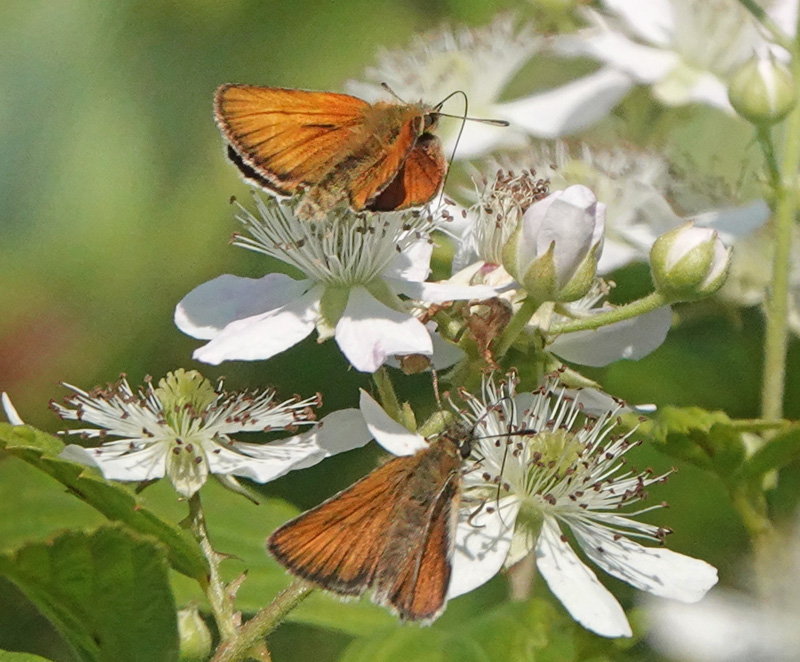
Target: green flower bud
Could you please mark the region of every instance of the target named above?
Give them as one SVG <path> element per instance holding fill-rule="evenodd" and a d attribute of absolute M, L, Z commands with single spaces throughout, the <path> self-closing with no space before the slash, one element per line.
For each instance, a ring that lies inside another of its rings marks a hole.
<path fill-rule="evenodd" d="M 650 253 L 651 271 L 656 290 L 672 301 L 689 300 L 705 297 L 719 289 L 726 280 L 730 262 L 730 249 L 725 247 L 714 229 L 695 227 L 690 223 L 661 235 L 655 242 Z"/>
<path fill-rule="evenodd" d="M 211 651 L 212 637 L 206 624 L 199 614 L 197 608 L 191 607 L 177 611 L 180 646 L 179 662 L 201 662 L 207 659 Z"/>
<path fill-rule="evenodd" d="M 736 112 L 752 123 L 758 125 L 770 125 L 783 119 L 794 106 L 796 99 L 795 85 L 790 69 L 770 55 L 768 58 L 752 58 L 741 67 L 731 78 L 728 92 L 730 101 Z"/>

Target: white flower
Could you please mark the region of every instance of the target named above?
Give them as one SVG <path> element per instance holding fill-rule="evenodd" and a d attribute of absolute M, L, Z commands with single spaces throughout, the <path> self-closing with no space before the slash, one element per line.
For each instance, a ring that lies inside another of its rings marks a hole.
<path fill-rule="evenodd" d="M 610 150 L 595 149 L 584 143 L 572 149 L 562 141 L 537 143 L 523 150 L 513 152 L 481 168 L 481 172 L 494 173 L 500 168 L 502 173 L 515 172 L 515 187 L 520 190 L 524 185 L 518 181 L 528 177 L 528 189 L 535 184 L 544 189 L 559 190 L 578 184 L 586 185 L 607 206 L 603 249 L 598 265 L 598 273 L 605 274 L 633 262 L 647 261 L 651 247 L 658 236 L 687 222 L 717 230 L 725 243 L 730 245 L 741 238 L 750 236 L 767 221 L 771 212 L 763 199 L 732 205 L 733 194 L 725 201 L 710 197 L 693 182 L 687 186 L 670 174 L 670 164 L 658 154 L 621 148 Z M 500 223 L 487 223 L 477 212 L 486 207 L 484 217 L 490 220 L 504 212 L 489 196 L 496 175 L 480 174 L 474 175 L 476 204 L 465 210 L 449 208 L 446 230 L 459 237 L 459 248 L 453 269 L 462 269 L 479 256 L 483 258 L 487 250 L 472 238 L 478 235 L 477 227 L 492 227 Z M 677 213 L 672 206 L 676 198 L 685 215 Z"/>
<path fill-rule="evenodd" d="M 609 637 L 630 636 L 631 631 L 621 606 L 566 542 L 561 526 L 567 526 L 588 558 L 610 574 L 652 594 L 689 602 L 698 601 L 717 580 L 716 570 L 704 562 L 662 548 L 641 546 L 630 537 L 660 542 L 667 531 L 632 518 L 648 509 L 625 513 L 620 509 L 644 498 L 646 487 L 664 477 L 630 471 L 620 459 L 634 445 L 627 437 L 615 438 L 609 433 L 622 406 L 594 391 L 567 392 L 551 383 L 535 393 L 516 393 L 513 377 L 497 388 L 491 381 L 485 382 L 481 398 L 464 393 L 469 410 L 461 415 L 475 427 L 472 454 L 464 480 L 448 598 L 459 596 L 485 583 L 501 569 L 515 563 L 534 551 L 538 567 L 550 588 L 577 621 L 598 634 Z M 425 440 L 394 423 L 367 394 L 362 391 L 361 408 L 371 432 L 380 444 L 397 455 L 407 455 L 425 447 Z M 583 399 L 596 419 L 584 413 L 580 403 Z"/>
<path fill-rule="evenodd" d="M 227 360 L 265 360 L 300 342 L 316 328 L 321 342 L 332 336 L 350 362 L 358 371 L 373 372 L 390 356 L 410 354 L 432 355 L 431 335 L 423 323 L 412 315 L 410 305 L 398 295 L 429 303 L 494 296 L 494 290 L 488 287 L 462 287 L 426 282 L 432 248 L 428 234 L 432 225 L 425 217 L 412 213 L 392 213 L 355 216 L 346 212 L 321 225 L 298 220 L 287 206 L 255 197 L 259 218 L 240 207 L 242 215 L 238 217 L 252 237 L 238 237 L 236 244 L 272 256 L 299 269 L 307 278 L 298 280 L 276 272 L 255 280 L 225 274 L 194 289 L 176 306 L 175 323 L 186 334 L 211 341 L 194 352 L 194 358 L 215 365 Z"/>
<path fill-rule="evenodd" d="M 718 588 L 713 590 L 700 603 L 693 605 L 681 605 L 648 600 L 646 604 L 650 626 L 649 637 L 658 651 L 670 658 L 690 662 L 795 662 L 800 648 L 800 631 L 797 626 L 800 615 L 800 597 L 796 589 L 800 578 L 800 529 L 782 545 L 774 545 L 775 554 L 763 567 L 771 569 L 764 578 L 768 584 L 759 596 L 729 589 Z"/>
<path fill-rule="evenodd" d="M 93 449 L 70 444 L 60 453 L 63 458 L 97 467 L 107 479 L 123 481 L 146 481 L 168 476 L 179 494 L 189 498 L 203 485 L 209 473 L 241 476 L 262 483 L 275 479 L 291 470 L 311 466 L 331 455 L 365 445 L 371 439 L 357 410 L 342 410 L 331 414 L 315 425 L 310 408 L 318 403 L 317 397 L 300 400 L 296 397 L 279 403 L 273 391 L 229 394 L 213 386 L 197 372 L 179 370 L 169 374 L 156 388 L 150 384 L 134 392 L 124 377 L 108 389 L 97 389 L 89 393 L 70 385 L 74 393 L 66 399 L 67 406 L 50 403 L 57 414 L 65 420 L 79 420 L 97 427 L 67 430 L 61 434 L 79 434 L 88 439 L 117 438 Z M 298 425 L 314 425 L 309 432 L 268 443 L 249 443 L 232 440 L 231 434 L 291 429 Z"/>
<path fill-rule="evenodd" d="M 591 190 L 584 186 L 576 185 L 561 191 L 557 191 L 531 205 L 525 213 L 503 250 L 503 266 L 538 301 L 572 301 L 585 295 L 594 280 L 598 258 L 602 250 L 605 219 L 605 205 L 598 202 Z"/>
<path fill-rule="evenodd" d="M 765 31 L 751 14 L 735 0 L 601 0 L 602 12 L 587 8 L 584 13 L 591 26 L 575 35 L 560 38 L 557 48 L 565 55 L 593 57 L 605 65 L 603 71 L 628 77 L 627 87 L 617 79 L 610 85 L 597 88 L 597 101 L 608 106 L 608 96 L 614 96 L 618 99 L 635 84 L 650 85 L 654 96 L 664 104 L 673 106 L 696 102 L 703 103 L 733 113 L 727 94 L 727 84 L 733 72 L 756 52 L 765 53 L 771 50 L 778 58 L 786 59 L 787 53 L 767 40 Z M 790 36 L 794 31 L 793 15 L 797 12 L 796 0 L 779 0 L 768 4 L 767 11 Z"/>
<path fill-rule="evenodd" d="M 592 367 L 602 367 L 620 359 L 639 360 L 662 345 L 672 324 L 672 310 L 668 305 L 653 311 L 595 329 L 572 332 L 552 337 L 546 335 L 552 325 L 578 319 L 585 319 L 614 309 L 606 300 L 611 287 L 601 279 L 597 279 L 587 295 L 580 300 L 562 305 L 562 314 L 553 314 L 551 319 L 542 320 L 540 315 L 535 315 L 528 326 L 529 332 L 540 328 L 549 340 L 546 349 L 566 361 Z"/>
<path fill-rule="evenodd" d="M 614 79 L 627 84 L 627 77 L 615 72 L 603 72 L 560 88 L 555 95 L 549 90 L 506 102 L 499 102 L 507 85 L 519 70 L 542 48 L 543 38 L 529 25 L 516 29 L 512 17 L 500 16 L 484 28 L 452 30 L 444 30 L 416 38 L 409 49 L 383 52 L 378 58 L 378 65 L 366 71 L 367 82 L 349 81 L 348 91 L 369 101 L 392 100 L 382 84 L 386 84 L 403 100 L 437 103 L 445 93 L 463 91 L 468 99 L 468 116 L 476 118 L 508 120 L 512 125 L 505 128 L 467 121 L 458 144 L 456 158 L 468 158 L 505 146 L 519 144 L 524 135 L 553 137 L 580 130 L 605 114 L 609 108 L 598 104 L 596 90 L 614 85 Z M 454 146 L 461 124 L 457 118 L 442 121 L 441 133 L 448 150 Z M 444 111 L 457 116 L 464 111 L 453 102 L 445 106 Z M 581 103 L 590 98 L 592 103 L 582 106 L 583 113 L 575 113 L 572 105 Z"/>

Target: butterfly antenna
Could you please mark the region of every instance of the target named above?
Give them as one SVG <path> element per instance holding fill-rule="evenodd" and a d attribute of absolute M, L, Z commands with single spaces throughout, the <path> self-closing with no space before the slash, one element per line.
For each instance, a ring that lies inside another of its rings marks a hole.
<path fill-rule="evenodd" d="M 394 92 L 394 91 L 389 85 L 389 84 L 385 82 L 381 82 L 380 86 L 384 89 L 396 99 L 401 103 L 405 103 L 407 102 Z"/>

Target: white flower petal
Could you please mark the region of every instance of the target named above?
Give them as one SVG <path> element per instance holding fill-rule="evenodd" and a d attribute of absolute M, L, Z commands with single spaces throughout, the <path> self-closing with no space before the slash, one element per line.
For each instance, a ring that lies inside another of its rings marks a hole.
<path fill-rule="evenodd" d="M 776 609 L 747 596 L 719 589 L 711 592 L 701 603 L 689 605 L 653 599 L 648 602 L 649 621 L 651 625 L 649 635 L 656 648 L 671 658 L 688 662 L 795 662 L 800 648 L 800 635 L 797 628 L 796 614 L 789 609 Z"/>
<path fill-rule="evenodd" d="M 628 75 L 611 68 L 605 68 L 583 78 L 568 83 L 561 87 L 508 103 L 496 106 L 496 112 L 498 116 L 525 130 L 532 135 L 543 138 L 554 138 L 578 132 L 585 129 L 604 118 L 633 85 L 633 81 Z"/>
<path fill-rule="evenodd" d="M 9 397 L 5 391 L 0 394 L 0 399 L 6 417 L 10 424 L 15 425 L 24 425 L 24 422 L 13 405 Z"/>
<path fill-rule="evenodd" d="M 338 345 L 353 366 L 363 372 L 374 372 L 383 364 L 388 356 L 418 353 L 430 356 L 433 351 L 430 335 L 422 323 L 411 315 L 393 310 L 376 299 L 363 287 L 355 287 L 350 290 L 348 302 L 344 312 L 336 325 L 335 338 Z"/>
<path fill-rule="evenodd" d="M 164 477 L 166 465 L 165 458 L 166 444 L 155 443 L 135 451 L 129 451 L 121 445 L 116 449 L 105 447 L 87 449 L 77 445 L 68 445 L 59 453 L 60 458 L 86 465 L 97 467 L 106 479 L 124 481 L 144 481 Z"/>
<path fill-rule="evenodd" d="M 608 325 L 596 330 L 589 330 L 566 334 L 555 339 L 549 347 L 551 351 L 566 361 L 594 367 L 603 366 L 620 359 L 638 360 L 652 352 L 664 342 L 672 321 L 672 310 L 667 306 L 655 310 L 640 316 Z"/>
<path fill-rule="evenodd" d="M 603 0 L 603 5 L 608 9 L 616 14 L 641 38 L 646 41 L 663 46 L 668 46 L 675 25 L 671 0 L 648 0 L 646 4 L 639 0 Z"/>
<path fill-rule="evenodd" d="M 637 82 L 651 84 L 660 80 L 679 64 L 679 57 L 673 52 L 640 44 L 619 33 L 606 31 L 596 33 L 590 30 L 575 36 L 563 37 L 556 46 L 563 54 L 580 55 L 589 55 L 614 68 L 617 72 L 634 78 Z"/>
<path fill-rule="evenodd" d="M 614 596 L 598 581 L 596 576 L 578 557 L 568 544 L 562 540 L 558 525 L 553 518 L 548 516 L 544 520 L 542 529 L 536 548 L 537 566 L 553 594 L 559 599 L 575 620 L 591 631 L 606 637 L 630 637 L 632 633 L 624 612 Z"/>
<path fill-rule="evenodd" d="M 486 505 L 477 513 L 469 505 L 463 504 L 459 511 L 459 521 L 456 529 L 455 544 L 452 560 L 452 573 L 447 596 L 450 599 L 466 593 L 489 581 L 502 567 L 510 548 L 515 521 L 520 505 L 519 500 L 513 497 L 500 500 L 499 510 L 487 511 Z M 495 502 L 490 507 L 498 507 Z"/>
<path fill-rule="evenodd" d="M 290 471 L 310 467 L 327 457 L 366 445 L 372 438 L 359 409 L 345 409 L 333 413 L 323 418 L 319 425 L 305 433 L 276 441 L 262 444 L 235 442 L 231 445 L 232 450 L 220 447 L 208 454 L 209 464 L 213 473 L 234 474 L 262 483 L 270 481 Z"/>
<path fill-rule="evenodd" d="M 269 358 L 283 351 L 299 342 L 309 335 L 314 328 L 318 313 L 319 302 L 323 286 L 316 286 L 283 307 L 263 314 L 235 321 L 229 324 L 208 343 L 194 352 L 193 357 L 198 360 L 215 365 L 227 360 L 257 360 Z"/>
<path fill-rule="evenodd" d="M 176 326 L 186 334 L 199 339 L 212 339 L 222 331 L 231 322 L 255 316 L 283 306 L 301 296 L 309 287 L 309 280 L 295 280 L 284 274 L 274 273 L 259 279 L 244 278 L 226 274 L 200 285 L 187 294 L 176 307 L 174 317 Z"/>
<path fill-rule="evenodd" d="M 390 417 L 376 401 L 365 391 L 361 388 L 360 403 L 360 408 L 369 431 L 376 441 L 386 450 L 397 456 L 409 456 L 428 447 L 427 441 L 421 436 L 411 432 Z"/>
<path fill-rule="evenodd" d="M 393 286 L 396 290 L 416 300 L 428 303 L 441 303 L 449 301 L 479 299 L 489 299 L 497 296 L 498 289 L 487 285 L 461 286 L 445 281 L 444 282 L 428 283 L 393 282 Z"/>
<path fill-rule="evenodd" d="M 760 199 L 740 206 L 720 209 L 709 211 L 685 218 L 685 222 L 691 222 L 698 226 L 708 227 L 718 231 L 721 239 L 726 243 L 732 242 L 735 238 L 748 235 L 762 227 L 770 217 L 771 211 L 765 201 Z"/>
<path fill-rule="evenodd" d="M 570 527 L 582 549 L 591 560 L 608 573 L 640 589 L 661 597 L 687 602 L 698 602 L 718 580 L 716 568 L 701 560 L 686 556 L 661 547 L 646 547 L 623 537 L 617 538 L 608 530 L 579 523 L 570 522 Z"/>
<path fill-rule="evenodd" d="M 430 261 L 433 249 L 433 243 L 426 239 L 411 244 L 396 256 L 390 265 L 384 270 L 383 275 L 387 278 L 394 278 L 406 281 L 420 282 L 425 280 L 430 273 Z"/>

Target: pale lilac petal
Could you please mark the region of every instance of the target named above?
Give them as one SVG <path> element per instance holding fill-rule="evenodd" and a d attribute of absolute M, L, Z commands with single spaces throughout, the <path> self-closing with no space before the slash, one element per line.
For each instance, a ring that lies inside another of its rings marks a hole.
<path fill-rule="evenodd" d="M 289 471 L 309 467 L 332 455 L 363 446 L 370 441 L 372 437 L 359 410 L 355 409 L 345 409 L 333 413 L 323 418 L 317 426 L 305 433 L 276 441 L 261 444 L 241 442 L 231 443 L 232 450 L 219 446 L 207 456 L 211 470 L 214 474 L 234 474 L 262 483 L 273 480 Z"/>
<path fill-rule="evenodd" d="M 373 437 L 384 449 L 397 456 L 409 456 L 428 447 L 428 443 L 423 436 L 412 433 L 389 416 L 377 402 L 365 391 L 361 388 L 360 403 L 360 408 L 369 431 Z"/>
<path fill-rule="evenodd" d="M 663 343 L 672 323 L 672 310 L 666 306 L 645 314 L 596 329 L 565 334 L 555 339 L 549 346 L 550 350 L 564 360 L 586 366 L 600 367 L 621 359 L 637 360 L 649 354 Z"/>
<path fill-rule="evenodd" d="M 311 286 L 307 280 L 295 280 L 284 274 L 274 273 L 258 279 L 244 278 L 231 275 L 222 275 L 197 287 L 184 297 L 176 307 L 174 317 L 176 326 L 186 334 L 199 339 L 212 339 L 230 323 L 264 313 L 283 306 L 301 296 Z"/>
<path fill-rule="evenodd" d="M 165 475 L 167 444 L 153 443 L 139 450 L 131 451 L 127 449 L 126 444 L 122 444 L 115 448 L 106 446 L 88 449 L 72 444 L 65 447 L 58 456 L 63 459 L 98 468 L 106 479 L 124 481 L 143 481 L 157 479 Z"/>
<path fill-rule="evenodd" d="M 630 637 L 632 633 L 624 612 L 615 598 L 598 580 L 596 576 L 579 558 L 566 542 L 562 540 L 558 525 L 553 518 L 548 516 L 544 520 L 541 533 L 536 546 L 536 556 L 537 566 L 552 592 L 561 602 L 576 621 L 588 629 L 602 636 L 609 637 Z"/>
<path fill-rule="evenodd" d="M 459 520 L 456 531 L 455 544 L 452 560 L 452 573 L 447 596 L 450 599 L 471 591 L 488 581 L 501 570 L 511 545 L 514 524 L 521 502 L 514 497 L 500 500 L 499 509 L 488 512 L 486 505 L 477 513 L 478 503 L 472 508 L 463 503 L 459 513 Z"/>
<path fill-rule="evenodd" d="M 415 300 L 430 303 L 442 303 L 447 301 L 481 299 L 488 299 L 498 296 L 498 289 L 487 285 L 458 285 L 448 282 L 426 283 L 415 283 L 395 281 L 391 283 L 394 290 Z"/>
<path fill-rule="evenodd" d="M 24 425 L 24 422 L 13 405 L 9 397 L 5 391 L 0 394 L 0 399 L 2 402 L 2 406 L 7 419 L 11 425 Z"/>
<path fill-rule="evenodd" d="M 393 310 L 376 299 L 363 287 L 355 287 L 350 290 L 347 306 L 335 329 L 335 339 L 341 350 L 356 369 L 365 372 L 374 372 L 383 364 L 388 356 L 419 353 L 430 356 L 433 351 L 430 335 L 422 323 L 409 314 Z"/>
<path fill-rule="evenodd" d="M 505 119 L 536 137 L 551 138 L 572 134 L 585 129 L 604 118 L 634 84 L 631 77 L 612 68 L 605 68 L 583 78 L 575 80 L 561 87 L 532 95 L 526 98 L 496 106 L 496 113 L 499 118 Z"/>
<path fill-rule="evenodd" d="M 383 272 L 383 277 L 406 281 L 423 282 L 430 273 L 430 261 L 434 245 L 428 240 L 422 240 L 414 243 L 405 248 L 402 252 L 398 253 L 392 262 Z"/>
<path fill-rule="evenodd" d="M 270 358 L 301 341 L 311 333 L 318 317 L 319 300 L 323 290 L 322 286 L 316 286 L 281 308 L 259 315 L 235 321 L 229 324 L 208 343 L 194 352 L 193 357 L 198 360 L 215 365 L 227 360 L 257 360 Z"/>
<path fill-rule="evenodd" d="M 646 547 L 623 537 L 615 538 L 614 534 L 606 529 L 577 522 L 569 522 L 577 541 L 589 559 L 611 575 L 641 590 L 647 591 L 657 596 L 691 603 L 699 601 L 718 580 L 716 568 L 701 560 L 680 554 L 662 547 Z"/>

